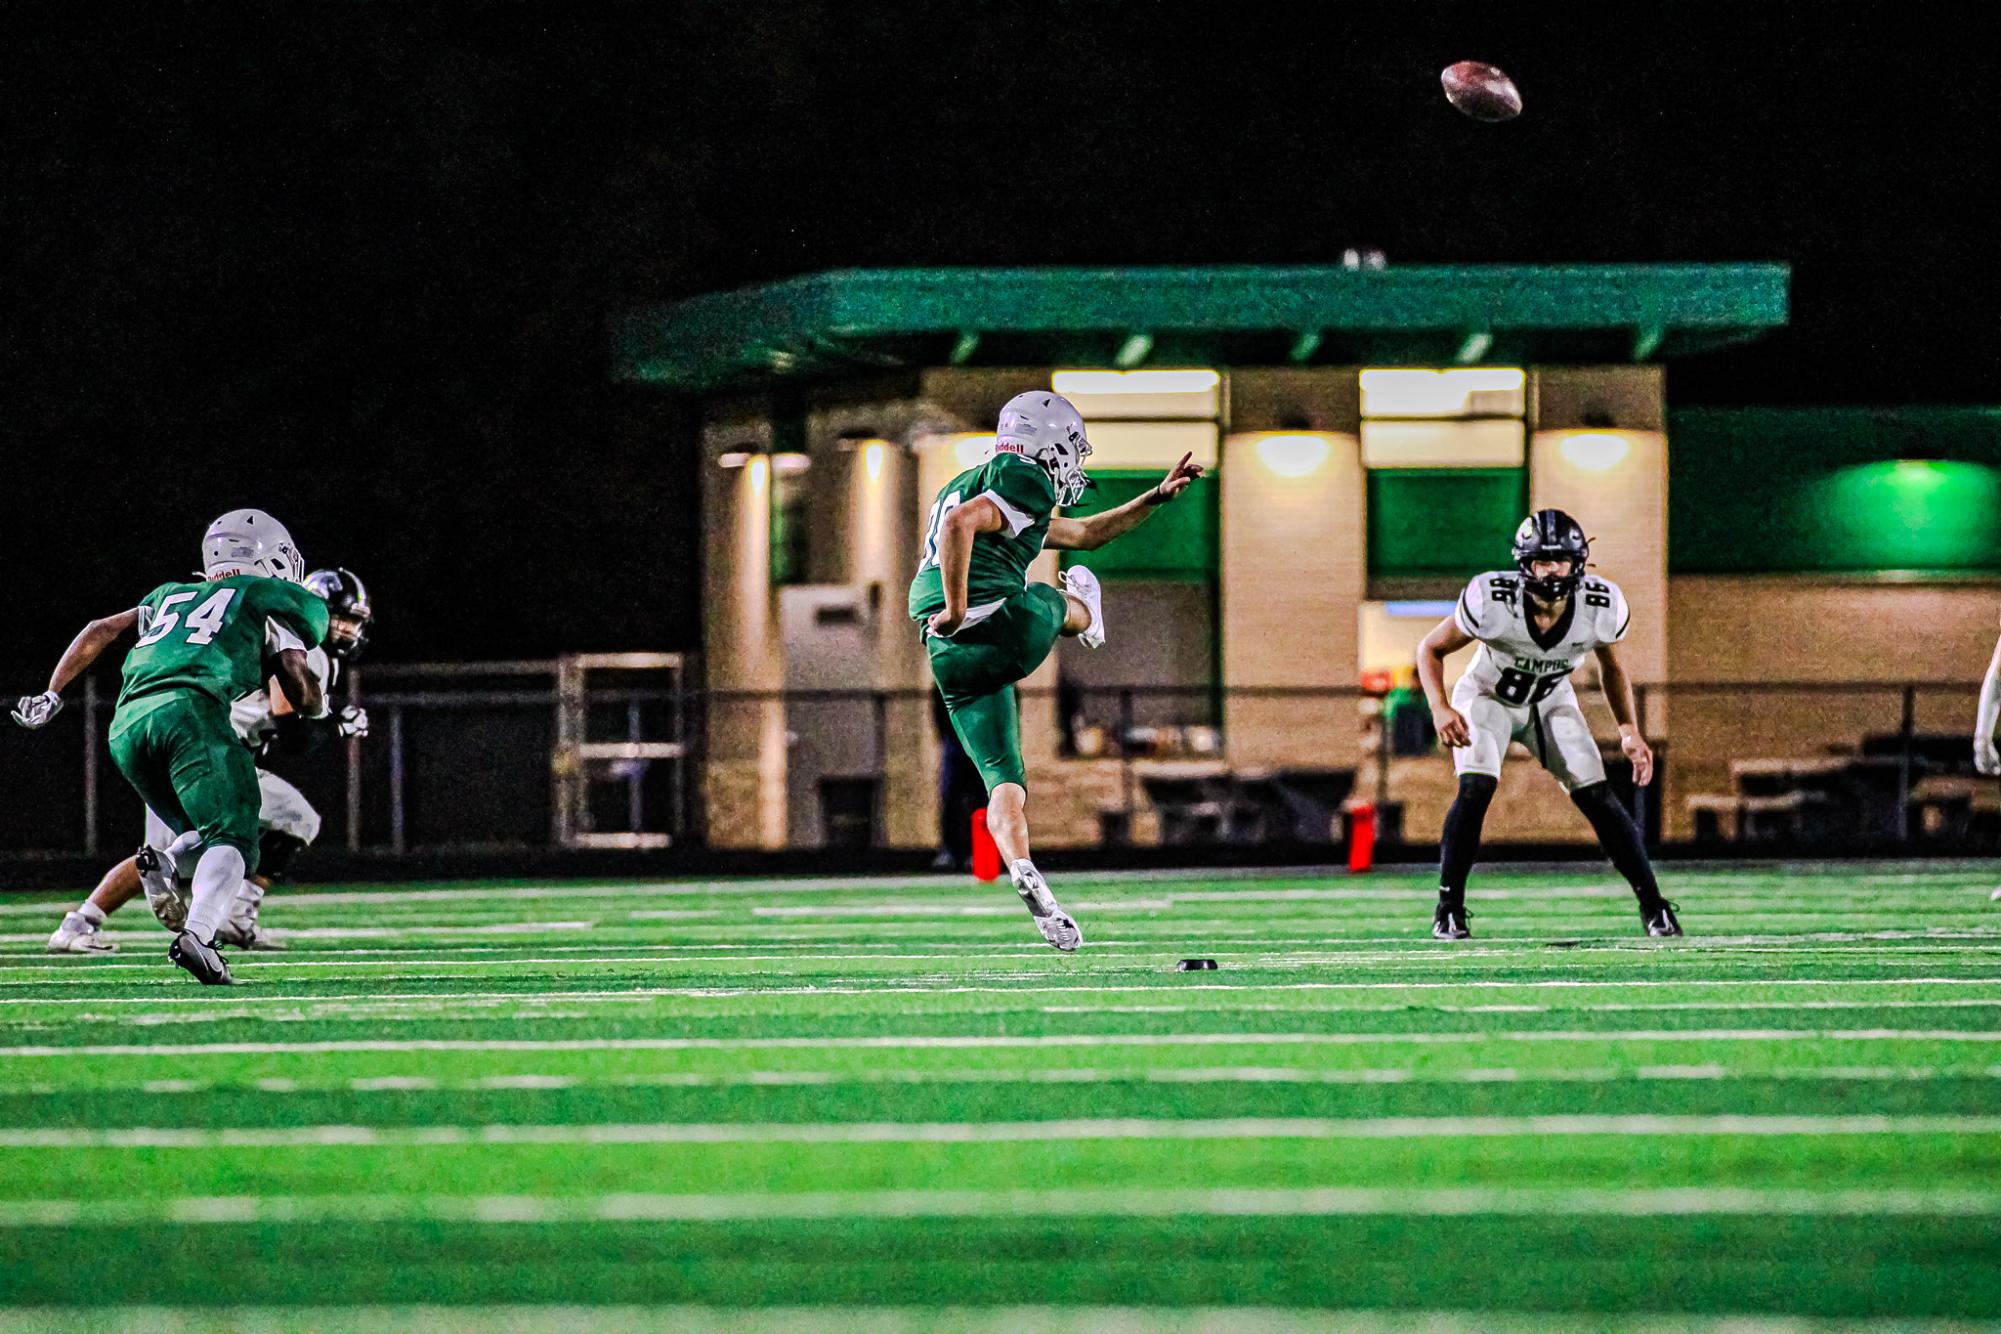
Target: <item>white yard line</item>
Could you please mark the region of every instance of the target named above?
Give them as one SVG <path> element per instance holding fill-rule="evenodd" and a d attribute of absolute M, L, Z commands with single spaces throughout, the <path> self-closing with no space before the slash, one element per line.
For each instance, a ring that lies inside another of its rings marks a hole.
<path fill-rule="evenodd" d="M 487 1224 L 589 1222 L 641 1222 L 1035 1217 L 1552 1216 L 1662 1217 L 1667 1216 L 1994 1217 L 2001 1214 L 2001 1192 L 1974 1188 L 1920 1190 L 1695 1188 L 1673 1189 L 1566 1189 L 1461 1187 L 1433 1189 L 1306 1188 L 982 1190 L 901 1190 L 737 1194 L 427 1195 L 355 1195 L 17 1201 L 0 1202 L 0 1227 L 435 1220 Z"/>
<path fill-rule="evenodd" d="M 1010 1122 L 807 1122 L 437 1125 L 397 1127 L 336 1124 L 241 1128 L 0 1128 L 0 1149 L 193 1149 L 535 1145 L 1032 1143 L 1079 1141 L 1284 1139 L 1335 1140 L 1595 1137 L 1965 1135 L 2001 1135 L 2001 1116 L 1937 1115 L 1663 1115 L 1659 1114 L 1352 1118 L 1103 1118 Z"/>
<path fill-rule="evenodd" d="M 901 994 L 1094 995 L 1121 991 L 1290 992 L 1341 991 L 1562 990 L 1730 987 L 1757 989 L 1803 986 L 1833 988 L 1964 986 L 2001 988 L 2001 975 L 1982 978 L 1927 977 L 1848 979 L 1575 979 L 1423 981 L 1221 983 L 1171 979 L 1149 982 L 1123 976 L 1095 985 L 1022 986 L 924 985 L 922 979 L 885 976 L 881 986 L 852 986 L 853 978 L 830 979 L 828 986 L 709 988 L 636 987 L 621 990 L 372 992 L 365 997 L 258 993 L 253 998 L 258 1004 L 358 1001 L 381 1002 L 519 1002 L 525 1004 L 601 1000 L 642 1000 L 652 997 L 733 997 Z M 151 996 L 0 997 L 0 1011 L 14 1006 L 132 1005 L 216 1005 L 215 997 L 205 992 Z M 1046 972 L 1022 976 L 1047 977 Z"/>
<path fill-rule="evenodd" d="M 1398 1067 L 1358 1069 L 1282 1066 L 1054 1068 L 1040 1070 L 876 1068 L 849 1071 L 761 1070 L 715 1072 L 668 1072 L 598 1076 L 526 1073 L 453 1080 L 404 1075 L 362 1077 L 330 1082 L 260 1079 L 247 1086 L 262 1093 L 551 1091 L 579 1088 L 646 1087 L 692 1088 L 872 1085 L 1051 1084 L 1152 1083 L 1182 1085 L 1216 1084 L 1337 1085 L 1511 1083 L 1723 1082 L 1737 1080 L 1869 1082 L 1925 1082 L 1948 1079 L 2001 1079 L 2001 1067 L 1777 1067 L 1760 1070 L 1706 1064 L 1615 1067 L 1523 1068 L 1503 1067 L 1432 1071 Z M 183 1079 L 157 1079 L 130 1086 L 149 1096 L 212 1095 L 241 1090 L 230 1084 Z M 76 1094 L 78 1086 L 28 1083 L 10 1086 L 13 1093 L 35 1096 Z"/>
<path fill-rule="evenodd" d="M 1533 1042 L 1732 1042 L 1736 1041 L 1831 1042 L 1867 1041 L 2001 1043 L 2001 1030 L 1877 1029 L 1488 1030 L 1459 1032 L 1332 1032 L 1004 1035 L 912 1035 L 709 1038 L 677 1037 L 549 1039 L 358 1039 L 315 1041 L 148 1044 L 28 1045 L 0 1047 L 0 1058 L 161 1057 L 369 1052 L 834 1049 L 978 1049 L 1011 1048 L 1439 1044 L 1469 1044 L 1496 1041 Z"/>
<path fill-rule="evenodd" d="M 298 999 L 296 1009 L 274 1010 L 266 997 L 253 1003 L 213 1005 L 199 1009 L 86 1012 L 74 1016 L 75 1022 L 128 1027 L 230 1023 L 252 1020 L 279 1022 L 430 1024 L 451 1020 L 503 1018 L 514 1024 L 580 1017 L 581 1009 L 551 1010 L 556 998 L 520 997 L 517 1005 L 491 1000 L 461 1002 L 459 997 L 443 995 L 416 1002 L 391 1002 L 362 999 Z M 1575 1014 L 1614 1013 L 1928 1010 L 2001 1009 L 2001 998 L 1952 998 L 1935 1000 L 1615 1003 L 1556 1006 L 1524 1004 L 1471 1006 L 1438 1004 L 1422 1007 L 1429 1012 L 1463 1014 Z M 1043 1005 L 1035 1012 L 1055 1015 L 1150 1014 L 1404 1014 L 1414 1008 L 1404 1004 L 1259 1004 L 1222 1001 L 1210 1004 L 1117 1004 Z M 671 991 L 663 994 L 680 999 L 737 999 L 749 996 L 800 994 L 831 996 L 898 994 L 942 994 L 931 990 L 832 988 L 802 991 L 734 992 Z M 950 1012 L 964 1018 L 1017 1012 L 1020 1007 L 970 1007 Z M 571 1006 L 617 1004 L 618 996 L 571 1000 Z"/>

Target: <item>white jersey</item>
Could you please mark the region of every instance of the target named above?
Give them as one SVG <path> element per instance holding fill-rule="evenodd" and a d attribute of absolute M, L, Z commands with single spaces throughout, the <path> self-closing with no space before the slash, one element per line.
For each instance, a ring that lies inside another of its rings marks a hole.
<path fill-rule="evenodd" d="M 1454 621 L 1464 633 L 1478 641 L 1475 658 L 1453 693 L 1487 696 L 1510 706 L 1534 705 L 1562 691 L 1575 698 L 1568 678 L 1583 659 L 1598 648 L 1621 641 L 1629 628 L 1630 610 L 1620 589 L 1607 581 L 1586 576 L 1570 598 L 1565 613 L 1546 635 L 1539 635 L 1530 621 L 1521 575 L 1514 571 L 1494 571 L 1475 577 L 1464 590 L 1454 611 Z"/>
<path fill-rule="evenodd" d="M 252 749 L 259 749 L 277 730 L 276 718 L 272 711 L 267 681 L 266 687 L 239 698 L 231 707 L 231 723 L 239 738 Z M 319 683 L 324 702 L 330 707 L 332 689 L 338 677 L 338 664 L 333 661 L 323 646 L 316 646 L 306 652 L 307 672 Z"/>

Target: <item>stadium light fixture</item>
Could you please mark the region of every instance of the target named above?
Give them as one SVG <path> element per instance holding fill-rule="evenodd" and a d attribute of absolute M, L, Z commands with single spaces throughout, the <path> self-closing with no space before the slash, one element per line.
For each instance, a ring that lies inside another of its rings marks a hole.
<path fill-rule="evenodd" d="M 1586 432 L 1565 436 L 1559 446 L 1559 452 L 1564 460 L 1581 471 L 1597 473 L 1607 472 L 1623 463 L 1630 453 L 1630 443 L 1625 436 L 1607 432 Z"/>
<path fill-rule="evenodd" d="M 1360 372 L 1362 414 L 1366 417 L 1457 417 L 1498 410 L 1499 415 L 1520 415 L 1526 374 L 1516 367 L 1468 367 L 1445 370 L 1410 368 L 1372 368 Z M 1504 396 L 1501 405 L 1492 404 L 1493 396 Z"/>
<path fill-rule="evenodd" d="M 864 446 L 863 455 L 864 467 L 870 483 L 876 483 L 880 481 L 883 469 L 886 452 L 885 442 L 875 439 Z"/>
<path fill-rule="evenodd" d="M 1306 434 L 1266 435 L 1258 440 L 1256 450 L 1259 460 L 1274 474 L 1287 478 L 1299 478 L 1307 476 L 1324 466 L 1331 454 L 1331 446 L 1325 436 Z"/>
<path fill-rule="evenodd" d="M 716 461 L 718 466 L 724 469 L 738 469 L 743 467 L 752 459 L 752 454 L 748 451 L 728 451 L 718 456 Z"/>
<path fill-rule="evenodd" d="M 806 471 L 813 465 L 809 454 L 794 452 L 785 452 L 772 455 L 772 465 L 775 472 L 781 475 L 795 475 Z"/>
<path fill-rule="evenodd" d="M 1071 370 L 1053 372 L 1051 379 L 1052 388 L 1059 394 L 1089 396 L 1120 395 L 1151 395 L 1205 393 L 1216 389 L 1220 383 L 1220 373 L 1211 369 L 1185 369 L 1181 370 Z"/>

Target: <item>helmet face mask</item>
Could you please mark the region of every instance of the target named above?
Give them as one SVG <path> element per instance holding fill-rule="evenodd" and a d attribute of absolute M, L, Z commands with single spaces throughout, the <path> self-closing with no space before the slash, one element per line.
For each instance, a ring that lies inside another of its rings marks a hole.
<path fill-rule="evenodd" d="M 1068 400 L 1050 391 L 1031 391 L 1012 398 L 1001 410 L 996 435 L 996 448 L 1024 456 L 1039 465 L 1049 477 L 1059 506 L 1066 507 L 1076 504 L 1093 484 L 1085 471 L 1084 461 L 1092 452 L 1082 417 Z"/>
<path fill-rule="evenodd" d="M 1580 525 L 1564 511 L 1545 508 L 1523 520 L 1514 537 L 1513 554 L 1525 588 L 1538 599 L 1553 603 L 1569 597 L 1583 578 L 1590 554 L 1590 545 Z M 1565 572 L 1554 576 L 1537 576 L 1534 567 L 1538 562 L 1557 562 L 1565 565 Z"/>
<path fill-rule="evenodd" d="M 328 603 L 330 618 L 325 646 L 332 657 L 350 661 L 359 658 L 368 642 L 373 619 L 372 601 L 364 585 L 353 572 L 343 568 L 316 570 L 304 580 L 304 586 Z"/>

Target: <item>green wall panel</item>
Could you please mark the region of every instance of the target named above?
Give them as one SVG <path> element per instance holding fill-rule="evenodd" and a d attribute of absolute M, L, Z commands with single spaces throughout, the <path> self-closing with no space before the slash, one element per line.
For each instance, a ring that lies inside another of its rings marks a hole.
<path fill-rule="evenodd" d="M 1141 527 L 1095 551 L 1075 556 L 1103 579 L 1204 580 L 1215 578 L 1219 562 L 1216 483 L 1213 472 L 1193 485 L 1177 500 L 1159 508 Z M 1072 517 L 1083 517 L 1113 508 L 1146 493 L 1160 481 L 1162 470 L 1105 470 L 1091 472 L 1096 485 L 1079 504 L 1064 511 Z M 1066 553 L 1066 565 L 1074 558 Z"/>
<path fill-rule="evenodd" d="M 1686 409 L 1671 414 L 1669 425 L 1669 567 L 1675 573 L 2001 573 L 2001 410 L 1919 407 L 1910 409 Z"/>
<path fill-rule="evenodd" d="M 1460 579 L 1509 565 L 1512 536 L 1527 509 L 1527 482 L 1525 469 L 1377 468 L 1368 471 L 1368 571 L 1371 578 L 1449 577 Z"/>

